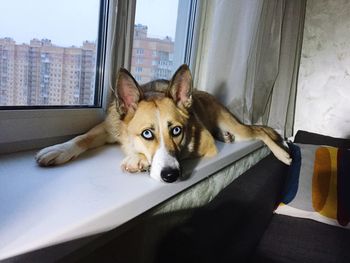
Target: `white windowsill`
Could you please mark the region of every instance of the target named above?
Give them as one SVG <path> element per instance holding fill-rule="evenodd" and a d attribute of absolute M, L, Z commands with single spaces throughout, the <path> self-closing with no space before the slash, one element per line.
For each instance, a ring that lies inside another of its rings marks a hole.
<path fill-rule="evenodd" d="M 215 158 L 187 161 L 184 166 L 185 171 L 192 171 L 191 176 L 186 180 L 170 184 L 162 183 L 151 179 L 147 173 L 137 174 L 128 174 L 121 172 L 120 163 L 124 156 L 118 146 L 112 145 L 89 151 L 73 162 L 58 167 L 42 168 L 36 165 L 34 158 L 35 152 L 31 151 L 0 156 L 0 260 L 66 241 L 107 231 L 119 226 L 178 193 L 240 158 L 261 147 L 262 143 L 257 141 L 228 144 L 217 143 L 219 153 Z M 195 164 L 195 168 L 189 168 Z"/>

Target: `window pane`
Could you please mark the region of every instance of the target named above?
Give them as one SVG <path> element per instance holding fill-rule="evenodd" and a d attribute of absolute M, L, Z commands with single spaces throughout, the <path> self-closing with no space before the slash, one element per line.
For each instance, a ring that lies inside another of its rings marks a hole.
<path fill-rule="evenodd" d="M 174 0 L 137 0 L 135 21 L 133 46 L 131 72 L 135 78 L 139 83 L 144 83 L 154 79 L 168 79 L 172 76 L 173 72 L 179 65 L 174 65 L 174 48 L 175 36 L 177 17 L 178 1 Z"/>
<path fill-rule="evenodd" d="M 31 106 L 54 105 L 94 105 L 95 97 L 95 81 L 100 0 L 62 0 L 58 1 L 46 0 L 12 0 L 10 1 L 2 1 L 1 5 L 0 28 L 0 106 Z"/>

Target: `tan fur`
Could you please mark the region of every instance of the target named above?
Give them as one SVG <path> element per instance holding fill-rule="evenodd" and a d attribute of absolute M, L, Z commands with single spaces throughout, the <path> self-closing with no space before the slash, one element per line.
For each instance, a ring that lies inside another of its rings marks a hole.
<path fill-rule="evenodd" d="M 288 153 L 279 145 L 281 138 L 272 128 L 265 126 L 249 126 L 241 123 L 222 105 L 211 95 L 202 91 L 192 91 L 192 78 L 187 66 L 183 65 L 175 74 L 170 82 L 165 80 L 153 81 L 141 87 L 124 68 L 119 72 L 116 87 L 116 95 L 118 99 L 114 99 L 110 104 L 105 121 L 84 134 L 62 144 L 51 146 L 40 151 L 36 157 L 38 163 L 43 166 L 60 164 L 68 161 L 89 149 L 108 143 L 120 143 L 126 156 L 122 163 L 122 169 L 131 172 L 145 171 L 149 169 L 154 155 L 161 143 L 161 137 L 165 147 L 170 154 L 180 159 L 205 156 L 210 157 L 217 153 L 215 139 L 229 143 L 235 141 L 259 139 L 263 141 L 271 150 L 278 159 L 287 164 L 291 164 L 291 159 Z M 148 129 L 154 134 L 153 140 L 146 140 L 141 134 Z M 173 127 L 182 127 L 182 133 L 178 136 L 172 136 Z"/>

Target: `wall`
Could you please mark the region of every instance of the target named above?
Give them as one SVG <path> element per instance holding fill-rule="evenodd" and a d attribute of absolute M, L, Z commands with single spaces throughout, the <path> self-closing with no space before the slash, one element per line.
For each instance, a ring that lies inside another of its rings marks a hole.
<path fill-rule="evenodd" d="M 350 1 L 346 0 L 308 0 L 307 4 L 304 35 L 302 53 L 299 76 L 297 101 L 296 108 L 295 125 L 294 130 L 302 129 L 339 137 L 346 137 L 350 138 Z"/>

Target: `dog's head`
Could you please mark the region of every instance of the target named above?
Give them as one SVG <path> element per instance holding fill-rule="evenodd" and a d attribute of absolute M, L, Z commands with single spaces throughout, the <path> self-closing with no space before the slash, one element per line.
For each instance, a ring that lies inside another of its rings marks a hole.
<path fill-rule="evenodd" d="M 118 105 L 121 116 L 127 130 L 127 134 L 129 142 L 127 147 L 131 147 L 135 153 L 143 154 L 151 165 L 151 169 L 150 174 L 152 178 L 170 183 L 175 181 L 181 176 L 181 170 L 178 158 L 185 147 L 189 131 L 188 122 L 190 116 L 189 112 L 192 102 L 192 77 L 189 69 L 187 65 L 182 65 L 176 72 L 169 83 L 165 92 L 159 93 L 149 96 L 145 93 L 128 71 L 123 69 L 119 72 L 116 90 L 119 101 Z"/>

